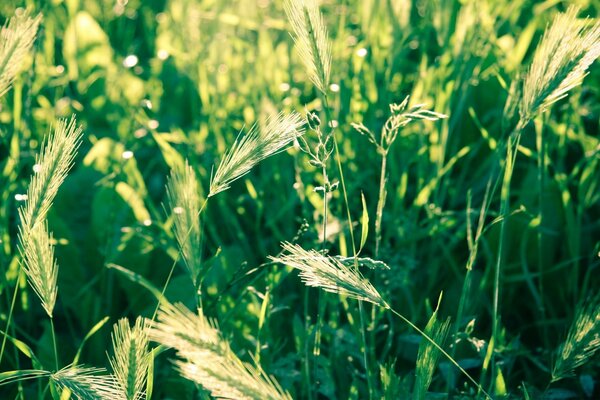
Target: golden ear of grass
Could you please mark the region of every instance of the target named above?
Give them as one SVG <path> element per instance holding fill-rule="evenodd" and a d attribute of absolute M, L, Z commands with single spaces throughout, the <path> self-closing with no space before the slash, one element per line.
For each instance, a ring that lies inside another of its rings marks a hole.
<path fill-rule="evenodd" d="M 600 22 L 595 22 L 590 28 L 588 20 L 578 21 L 577 16 L 579 8 L 575 6 L 570 6 L 566 13 L 557 14 L 549 28 L 547 28 L 536 50 L 533 60 L 523 84 L 523 94 L 520 106 L 520 113 L 522 124 L 528 122 L 539 112 L 543 111 L 555 102 L 565 97 L 570 90 L 580 84 L 585 76 L 588 68 L 600 54 Z"/>
<path fill-rule="evenodd" d="M 157 320 L 150 329 L 150 339 L 166 346 L 174 348 L 181 359 L 174 363 L 184 377 L 197 383 L 210 392 L 213 397 L 228 399 L 291 399 L 288 393 L 284 391 L 275 380 L 267 375 L 259 366 L 255 367 L 242 362 L 233 352 L 230 348 L 229 343 L 222 338 L 215 324 L 209 321 L 199 309 L 196 315 L 181 304 L 173 305 L 163 301 L 157 315 Z"/>
<path fill-rule="evenodd" d="M 294 33 L 293 37 L 300 57 L 305 64 L 310 79 L 321 92 L 326 93 L 329 81 L 331 66 L 331 45 L 328 39 L 327 29 L 319 9 L 317 0 L 287 0 L 285 3 L 285 10 L 292 27 Z"/>
<path fill-rule="evenodd" d="M 0 30 L 0 98 L 9 90 L 25 59 L 29 54 L 34 42 L 39 25 L 42 19 L 42 13 L 32 18 L 28 12 L 24 11 L 12 17 Z"/>
<path fill-rule="evenodd" d="M 57 287 L 58 267 L 54 255 L 54 249 L 52 236 L 48 232 L 48 228 L 45 220 L 27 231 L 26 235 L 27 239 L 21 242 L 21 251 L 23 259 L 23 266 L 29 282 L 40 300 L 44 309 L 50 318 L 52 318 L 57 295 Z"/>
<path fill-rule="evenodd" d="M 179 246 L 181 250 L 182 257 L 195 286 L 201 269 L 201 251 L 200 247 L 201 239 L 201 234 L 199 218 L 201 204 L 200 193 L 200 185 L 193 169 L 187 162 L 181 171 L 172 171 L 167 184 L 167 193 L 169 205 L 171 209 L 174 222 L 174 233 Z"/>
<path fill-rule="evenodd" d="M 74 117 L 68 122 L 62 119 L 57 123 L 56 128 L 42 147 L 41 154 L 37 159 L 37 171 L 33 176 L 27 192 L 26 204 L 19 209 L 21 224 L 19 231 L 19 248 L 23 257 L 23 265 L 30 284 L 40 299 L 43 307 L 51 319 L 57 295 L 57 282 L 58 266 L 54 257 L 54 246 L 47 226 L 46 217 L 50 207 L 73 162 L 80 141 L 82 129 L 76 127 L 76 121 Z"/>
<path fill-rule="evenodd" d="M 233 181 L 248 173 L 256 164 L 272 155 L 284 150 L 288 145 L 302 134 L 303 119 L 298 113 L 294 112 L 289 114 L 280 113 L 269 117 L 264 128 L 260 130 L 255 126 L 245 135 L 238 138 L 224 156 L 211 180 L 209 197 L 228 189 Z"/>
<path fill-rule="evenodd" d="M 77 400 L 126 400 L 125 395 L 116 382 L 113 375 L 104 374 L 105 369 L 88 367 L 78 365 L 76 366 L 70 365 L 52 374 L 50 378 L 58 387 L 62 391 L 68 390 Z"/>
<path fill-rule="evenodd" d="M 285 241 L 282 246 L 286 254 L 279 257 L 268 257 L 273 261 L 286 265 L 299 270 L 302 281 L 308 286 L 317 287 L 329 292 L 340 294 L 359 300 L 367 301 L 382 307 L 387 307 L 387 305 L 379 293 L 372 285 L 356 268 L 347 265 L 337 258 L 324 255 L 314 250 L 306 250 L 299 246 Z"/>
<path fill-rule="evenodd" d="M 19 209 L 24 235 L 40 221 L 44 220 L 60 186 L 64 181 L 73 164 L 76 153 L 81 141 L 82 128 L 77 126 L 74 115 L 70 120 L 62 119 L 57 122 L 54 129 L 42 147 L 40 155 L 36 160 L 37 171 L 33 176 L 27 192 L 27 199 L 24 207 Z"/>
<path fill-rule="evenodd" d="M 558 353 L 552 369 L 552 382 L 554 382 L 573 375 L 573 371 L 588 361 L 600 348 L 600 294 L 583 303 L 579 306 L 574 320 L 570 327 L 565 342 L 560 345 L 557 352 Z"/>
<path fill-rule="evenodd" d="M 135 322 L 133 328 L 129 326 L 129 321 L 125 318 L 121 319 L 114 325 L 114 329 L 112 335 L 112 339 L 114 354 L 109 360 L 117 384 L 125 394 L 126 400 L 140 400 L 145 398 L 145 391 L 147 378 L 151 360 L 150 353 L 148 350 L 148 336 L 149 324 L 143 317 L 138 317 Z"/>

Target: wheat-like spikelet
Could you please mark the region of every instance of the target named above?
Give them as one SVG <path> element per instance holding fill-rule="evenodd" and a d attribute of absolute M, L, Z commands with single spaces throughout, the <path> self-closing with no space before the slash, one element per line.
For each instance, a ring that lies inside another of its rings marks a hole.
<path fill-rule="evenodd" d="M 114 326 L 112 337 L 114 356 L 109 359 L 117 384 L 125 395 L 126 400 L 140 400 L 145 398 L 145 391 L 147 378 L 151 360 L 150 353 L 148 349 L 148 334 L 149 324 L 143 317 L 138 317 L 132 329 L 127 318 L 120 319 Z"/>
<path fill-rule="evenodd" d="M 566 96 L 568 91 L 580 84 L 592 62 L 600 55 L 600 22 L 595 22 L 592 27 L 586 27 L 587 21 L 577 21 L 577 15 L 579 8 L 572 5 L 567 11 L 556 16 L 551 25 L 545 32 L 537 49 L 523 85 L 523 94 L 520 109 L 522 124 L 526 123 L 539 112 L 545 109 L 555 102 Z"/>
<path fill-rule="evenodd" d="M 600 348 L 600 295 L 596 295 L 595 297 L 579 306 L 574 321 L 570 327 L 566 341 L 558 348 L 558 356 L 554 363 L 552 370 L 552 381 L 557 381 L 563 378 L 573 375 L 574 370 L 588 361 Z"/>
<path fill-rule="evenodd" d="M 256 125 L 245 135 L 238 138 L 224 156 L 211 180 L 209 197 L 228 189 L 233 181 L 248 173 L 256 164 L 270 156 L 281 151 L 295 139 L 302 134 L 303 119 L 298 113 L 294 112 L 289 114 L 280 113 L 269 117 L 263 129 L 258 129 Z"/>
<path fill-rule="evenodd" d="M 416 367 L 416 377 L 413 395 L 413 399 L 417 400 L 421 400 L 425 399 L 429 387 L 431 383 L 434 372 L 441 354 L 440 350 L 430 342 L 425 340 L 420 343 L 418 353 Z M 430 319 L 424 330 L 427 335 L 440 346 L 442 347 L 449 330 L 450 324 L 449 318 L 443 322 L 437 321 L 437 310 Z"/>
<path fill-rule="evenodd" d="M 45 220 L 28 230 L 26 235 L 27 239 L 21 242 L 21 251 L 23 259 L 23 266 L 29 282 L 37 295 L 39 297 L 43 307 L 50 318 L 52 318 L 57 295 L 57 287 L 58 267 L 54 255 L 54 246 L 52 243 L 52 237 L 49 233 L 46 221 Z"/>
<path fill-rule="evenodd" d="M 104 374 L 105 370 L 100 368 L 96 368 L 70 365 L 52 374 L 50 379 L 62 390 L 69 390 L 76 399 L 83 400 L 126 400 L 125 395 L 112 375 Z"/>
<path fill-rule="evenodd" d="M 29 53 L 33 45 L 39 25 L 42 19 L 41 13 L 32 18 L 28 12 L 21 12 L 10 19 L 0 30 L 0 98 L 8 91 L 21 67 L 24 60 Z"/>
<path fill-rule="evenodd" d="M 331 67 L 331 46 L 328 38 L 326 26 L 320 12 L 317 0 L 287 0 L 285 3 L 285 10 L 292 27 L 294 33 L 293 37 L 299 54 L 307 69 L 310 79 L 321 92 L 325 93 L 329 84 L 329 80 Z"/>
<path fill-rule="evenodd" d="M 181 250 L 181 254 L 185 264 L 195 285 L 197 281 L 201 268 L 201 252 L 200 245 L 201 234 L 199 218 L 201 204 L 200 193 L 200 186 L 193 169 L 187 162 L 182 171 L 172 171 L 169 179 L 167 183 L 167 194 L 174 221 L 174 234 Z"/>
<path fill-rule="evenodd" d="M 27 193 L 27 200 L 25 206 L 20 208 L 19 212 L 23 229 L 21 235 L 27 235 L 29 230 L 40 221 L 44 220 L 60 186 L 64 181 L 73 163 L 82 135 L 82 128 L 77 126 L 74 115 L 70 120 L 62 119 L 57 122 L 53 133 L 51 133 L 41 150 L 41 155 L 35 160 L 39 171 L 33 175 Z"/>
<path fill-rule="evenodd" d="M 207 320 L 199 310 L 197 315 L 193 313 L 181 304 L 173 305 L 164 301 L 158 313 L 157 318 L 150 331 L 150 338 L 159 343 L 177 350 L 178 355 L 181 359 L 175 362 L 183 376 L 197 383 L 210 392 L 213 397 L 225 399 L 291 399 L 290 395 L 283 391 L 276 381 L 268 376 L 260 367 L 254 367 L 244 363 L 234 354 L 229 345 L 221 336 L 215 324 Z"/>
<path fill-rule="evenodd" d="M 282 245 L 285 254 L 278 257 L 268 257 L 273 261 L 287 265 L 300 271 L 300 276 L 303 282 L 308 286 L 317 287 L 329 292 L 341 294 L 356 299 L 370 302 L 383 307 L 388 307 L 379 293 L 372 285 L 356 268 L 346 265 L 338 259 L 334 257 L 326 256 L 314 250 L 306 250 L 299 246 L 285 241 Z"/>

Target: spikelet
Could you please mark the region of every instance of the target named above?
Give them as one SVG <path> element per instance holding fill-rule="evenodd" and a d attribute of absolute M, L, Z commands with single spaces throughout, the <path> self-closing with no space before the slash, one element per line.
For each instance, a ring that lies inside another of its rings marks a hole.
<path fill-rule="evenodd" d="M 23 259 L 23 266 L 29 282 L 40 300 L 44 309 L 50 318 L 52 318 L 57 295 L 57 287 L 58 267 L 54 255 L 54 247 L 52 243 L 52 237 L 48 232 L 48 228 L 45 220 L 28 230 L 27 240 L 21 242 L 20 248 Z"/>
<path fill-rule="evenodd" d="M 21 68 L 24 60 L 29 54 L 34 42 L 39 25 L 42 19 L 41 13 L 32 18 L 28 12 L 21 12 L 13 17 L 1 28 L 0 35 L 0 98 L 8 91 Z"/>
<path fill-rule="evenodd" d="M 174 305 L 163 302 L 157 316 L 157 321 L 153 325 L 150 331 L 150 338 L 159 343 L 177 350 L 178 355 L 181 359 L 175 363 L 183 376 L 197 383 L 210 392 L 212 396 L 217 398 L 242 400 L 247 399 L 292 399 L 289 395 L 271 378 L 259 367 L 254 367 L 244 363 L 234 354 L 229 345 L 221 336 L 215 324 L 208 321 L 202 314 L 200 309 L 196 315 L 183 305 L 179 304 Z"/>
<path fill-rule="evenodd" d="M 367 301 L 383 307 L 388 307 L 378 292 L 367 279 L 366 280 L 357 269 L 346 265 L 336 258 L 324 255 L 314 250 L 306 250 L 299 246 L 285 241 L 282 246 L 286 254 L 279 257 L 269 257 L 272 261 L 284 264 L 299 270 L 302 281 L 308 286 L 317 287 L 329 292 L 340 294 L 359 300 Z"/>
<path fill-rule="evenodd" d="M 299 54 L 304 63 L 311 80 L 320 91 L 325 93 L 329 84 L 329 80 L 331 67 L 331 46 L 328 39 L 327 30 L 318 6 L 317 0 L 287 0 L 285 3 L 285 10 L 292 27 L 294 33 L 293 37 Z"/>
<path fill-rule="evenodd" d="M 199 218 L 201 204 L 200 195 L 200 186 L 193 168 L 186 162 L 182 171 L 172 171 L 169 179 L 167 183 L 167 194 L 174 221 L 174 234 L 181 250 L 182 257 L 195 286 L 201 269 L 201 253 L 200 244 L 201 234 Z"/>
<path fill-rule="evenodd" d="M 421 400 L 425 399 L 429 387 L 431 383 L 434 372 L 441 354 L 440 350 L 428 341 L 422 341 L 419 346 L 416 368 L 416 378 L 414 387 L 413 398 L 416 400 Z M 449 318 L 443 322 L 437 321 L 437 309 L 430 319 L 424 330 L 425 334 L 438 344 L 442 347 L 449 330 L 450 324 Z"/>
<path fill-rule="evenodd" d="M 558 355 L 554 363 L 552 370 L 552 380 L 553 382 L 573 375 L 573 371 L 588 361 L 600 348 L 600 295 L 597 295 L 590 300 L 581 304 L 578 308 L 574 321 L 569 330 L 566 341 L 558 348 Z"/>
<path fill-rule="evenodd" d="M 41 154 L 36 160 L 38 171 L 33 176 L 27 192 L 27 200 L 25 206 L 20 208 L 19 212 L 23 229 L 22 234 L 27 235 L 29 230 L 40 221 L 44 220 L 60 186 L 64 181 L 70 168 L 73 164 L 77 149 L 80 144 L 82 133 L 82 127 L 77 127 L 74 115 L 70 120 L 62 119 L 57 122 L 53 132 L 42 147 Z"/>
<path fill-rule="evenodd" d="M 67 390 L 78 400 L 125 400 L 125 395 L 116 382 L 115 378 L 111 375 L 103 374 L 105 370 L 100 368 L 96 368 L 70 365 L 52 374 L 51 379 L 62 391 Z"/>
<path fill-rule="evenodd" d="M 539 112 L 543 111 L 555 102 L 566 96 L 569 90 L 581 84 L 588 68 L 600 54 L 600 22 L 595 22 L 592 27 L 586 27 L 587 21 L 577 21 L 577 15 L 579 8 L 572 5 L 567 11 L 556 16 L 551 25 L 545 32 L 537 49 L 523 85 L 523 95 L 520 107 L 521 125 L 525 124 Z"/>
<path fill-rule="evenodd" d="M 303 118 L 297 113 L 286 114 L 281 113 L 268 117 L 264 130 L 258 129 L 256 125 L 245 135 L 237 139 L 221 161 L 216 172 L 211 180 L 209 197 L 228 189 L 233 181 L 248 173 L 256 164 L 272 155 L 281 151 L 302 133 Z"/>
<path fill-rule="evenodd" d="M 109 359 L 117 385 L 120 387 L 127 400 L 140 400 L 145 398 L 145 390 L 147 378 L 151 360 L 150 353 L 148 349 L 148 333 L 149 325 L 147 321 L 141 317 L 137 317 L 133 328 L 130 327 L 129 322 L 126 318 L 120 319 L 114 326 L 112 337 L 114 356 Z"/>
<path fill-rule="evenodd" d="M 27 203 L 19 209 L 21 224 L 19 228 L 19 248 L 23 258 L 23 265 L 30 284 L 40 299 L 43 307 L 51 319 L 57 295 L 57 280 L 58 266 L 54 257 L 54 247 L 51 236 L 48 231 L 46 216 L 60 186 L 64 180 L 73 162 L 81 137 L 81 128 L 76 128 L 76 122 L 73 116 L 68 124 L 65 119 L 59 121 L 53 134 L 48 139 L 41 151 L 41 156 L 37 158 L 38 171 L 32 178 L 27 193 Z"/>

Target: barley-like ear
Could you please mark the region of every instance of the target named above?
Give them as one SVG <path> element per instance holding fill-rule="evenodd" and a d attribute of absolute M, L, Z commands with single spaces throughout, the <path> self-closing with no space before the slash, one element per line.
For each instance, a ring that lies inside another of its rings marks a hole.
<path fill-rule="evenodd" d="M 566 341 L 559 347 L 557 358 L 554 363 L 552 370 L 552 382 L 557 381 L 566 377 L 572 376 L 574 370 L 588 361 L 600 348 L 600 295 L 597 295 L 579 306 L 574 321 L 570 327 Z"/>
<path fill-rule="evenodd" d="M 215 324 L 207 320 L 200 309 L 196 315 L 181 304 L 174 305 L 163 302 L 157 316 L 157 320 L 153 325 L 150 331 L 150 338 L 159 343 L 177 350 L 178 355 L 181 359 L 175 362 L 183 376 L 197 383 L 210 392 L 213 397 L 227 399 L 291 399 L 288 393 L 282 390 L 275 380 L 271 378 L 259 367 L 254 367 L 244 363 L 234 354 L 229 345 L 221 336 Z"/>
<path fill-rule="evenodd" d="M 183 170 L 177 171 L 173 170 L 167 184 L 167 194 L 174 221 L 174 234 L 181 250 L 182 257 L 195 286 L 201 269 L 201 234 L 199 218 L 201 204 L 200 193 L 200 186 L 193 168 L 186 162 Z"/>
<path fill-rule="evenodd" d="M 125 395 L 116 382 L 114 376 L 105 374 L 105 369 L 71 365 L 62 369 L 51 375 L 51 379 L 62 391 L 67 390 L 78 400 L 125 400 Z"/>
<path fill-rule="evenodd" d="M 148 334 L 149 324 L 143 317 L 138 317 L 132 329 L 127 318 L 120 319 L 114 326 L 112 337 L 114 356 L 109 359 L 117 384 L 125 394 L 126 400 L 140 400 L 145 398 L 145 387 L 151 360 L 150 353 L 148 350 Z"/>
<path fill-rule="evenodd" d="M 430 384 L 441 353 L 438 348 L 428 341 L 422 341 L 419 346 L 416 368 L 416 377 L 413 396 L 414 400 L 421 400 L 425 399 Z M 443 322 L 437 321 L 437 309 L 430 319 L 424 330 L 427 335 L 440 346 L 442 347 L 448 333 L 450 325 L 450 320 L 448 319 Z"/>
<path fill-rule="evenodd" d="M 0 98 L 8 91 L 21 67 L 24 60 L 29 53 L 33 45 L 39 25 L 42 19 L 41 13 L 32 18 L 29 13 L 25 11 L 14 16 L 0 29 Z"/>
<path fill-rule="evenodd" d="M 244 136 L 238 138 L 224 156 L 211 180 L 209 197 L 228 189 L 233 181 L 248 173 L 256 164 L 270 156 L 284 150 L 285 147 L 302 134 L 303 119 L 298 113 L 294 112 L 290 114 L 279 113 L 268 118 L 264 129 L 258 129 L 256 125 Z"/>
<path fill-rule="evenodd" d="M 353 267 L 346 265 L 338 259 L 334 257 L 326 256 L 314 250 L 306 250 L 299 246 L 285 241 L 282 246 L 286 254 L 279 257 L 268 257 L 273 261 L 287 265 L 300 271 L 300 276 L 303 282 L 308 286 L 317 287 L 329 292 L 341 294 L 356 299 L 370 302 L 383 307 L 388 307 L 378 292 L 367 279 L 365 279 L 359 271 Z"/>
<path fill-rule="evenodd" d="M 45 220 L 36 225 L 25 234 L 27 239 L 21 242 L 21 249 L 23 260 L 23 266 L 29 282 L 37 295 L 39 297 L 43 307 L 50 318 L 52 318 L 57 295 L 57 285 L 58 267 L 54 255 L 54 246 L 52 243 L 52 237 L 48 232 L 48 228 Z M 23 232 L 22 230 L 19 237 L 23 237 Z"/>
<path fill-rule="evenodd" d="M 536 114 L 567 95 L 568 91 L 581 83 L 589 66 L 600 54 L 600 22 L 596 22 L 589 28 L 589 20 L 577 21 L 578 6 L 570 6 L 566 13 L 561 13 L 555 17 L 550 27 L 546 30 L 536 51 L 531 65 L 523 84 L 523 95 L 520 107 L 521 124 L 528 123 Z"/>
<path fill-rule="evenodd" d="M 27 192 L 27 198 L 25 206 L 19 209 L 23 229 L 21 234 L 26 235 L 38 222 L 44 220 L 60 186 L 64 181 L 73 163 L 82 135 L 82 128 L 77 126 L 74 115 L 69 121 L 62 119 L 57 122 L 55 128 L 41 149 L 41 154 L 36 161 L 36 172 L 33 176 Z"/>
<path fill-rule="evenodd" d="M 328 39 L 327 30 L 318 6 L 318 0 L 286 0 L 285 5 L 285 10 L 294 32 L 293 36 L 298 52 L 306 67 L 311 80 L 320 91 L 325 93 L 329 84 L 329 80 L 331 65 L 331 46 Z"/>

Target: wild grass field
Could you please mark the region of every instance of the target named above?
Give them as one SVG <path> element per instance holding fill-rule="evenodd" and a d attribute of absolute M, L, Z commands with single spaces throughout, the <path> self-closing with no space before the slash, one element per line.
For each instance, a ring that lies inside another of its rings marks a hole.
<path fill-rule="evenodd" d="M 0 4 L 0 336 L 0 398 L 5 399 L 458 399 L 600 399 L 600 231 L 600 66 L 600 26 L 597 0 L 145 0 L 3 0 Z"/>

